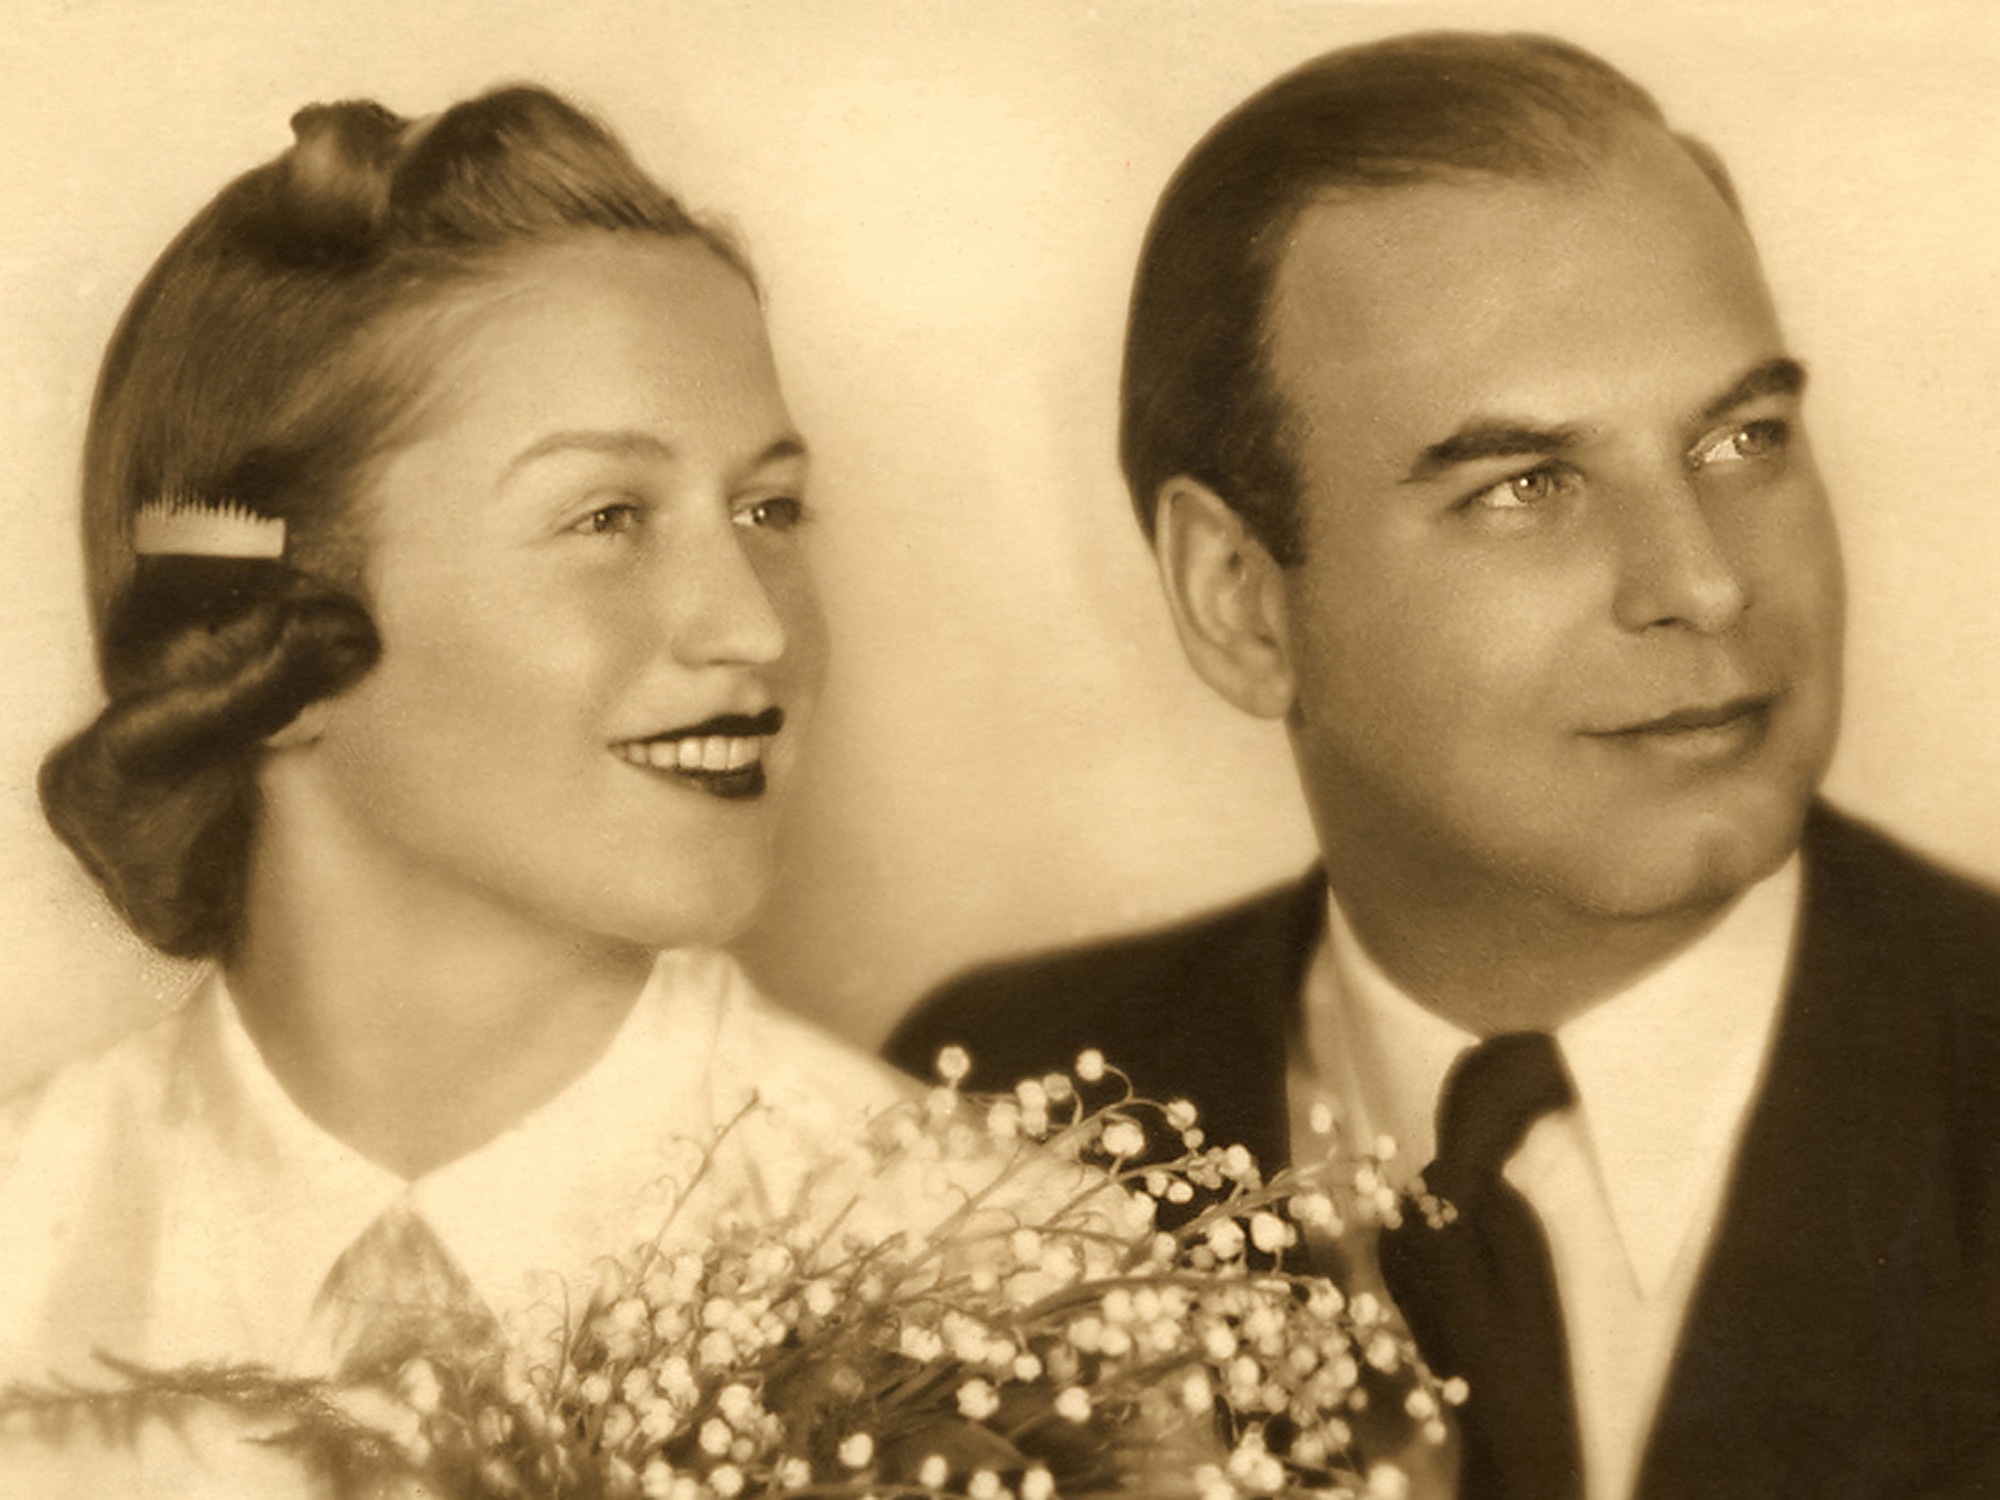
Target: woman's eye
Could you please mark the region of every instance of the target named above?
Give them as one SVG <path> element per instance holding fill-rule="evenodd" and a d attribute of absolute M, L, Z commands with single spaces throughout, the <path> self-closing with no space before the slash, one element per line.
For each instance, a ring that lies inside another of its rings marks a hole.
<path fill-rule="evenodd" d="M 798 497 L 786 495 L 765 498 L 743 506 L 735 513 L 738 523 L 746 526 L 784 531 L 794 528 L 807 517 L 805 503 Z"/>
<path fill-rule="evenodd" d="M 623 533 L 637 526 L 642 516 L 639 505 L 629 501 L 620 501 L 601 506 L 593 510 L 573 525 L 570 530 L 585 535 L 609 535 Z"/>
<path fill-rule="evenodd" d="M 1474 493 L 1464 502 L 1465 508 L 1493 510 L 1518 510 L 1531 508 L 1552 499 L 1561 487 L 1564 478 L 1551 466 L 1546 465 L 1508 478 Z"/>
<path fill-rule="evenodd" d="M 1777 419 L 1765 419 L 1744 424 L 1728 431 L 1698 447 L 1692 457 L 1692 465 L 1698 469 L 1712 464 L 1747 462 L 1770 458 L 1782 452 L 1789 440 L 1790 428 L 1787 422 Z"/>

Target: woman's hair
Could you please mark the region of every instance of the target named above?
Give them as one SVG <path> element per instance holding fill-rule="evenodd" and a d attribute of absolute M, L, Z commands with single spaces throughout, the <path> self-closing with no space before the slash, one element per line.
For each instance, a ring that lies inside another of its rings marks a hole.
<path fill-rule="evenodd" d="M 83 473 L 83 530 L 91 614 L 108 705 L 92 725 L 49 755 L 39 782 L 48 819 L 143 938 L 172 955 L 226 954 L 236 931 L 259 805 L 257 772 L 264 743 L 314 700 L 341 692 L 369 670 L 381 650 L 362 588 L 367 526 L 356 502 L 374 464 L 407 431 L 437 352 L 433 326 L 452 293 L 493 274 L 524 247 L 590 230 L 694 240 L 751 279 L 742 255 L 643 173 L 606 129 L 541 88 L 511 86 L 414 122 L 367 101 L 307 107 L 292 119 L 293 147 L 227 186 L 173 242 L 139 288 L 107 350 L 90 417 Z M 237 507 L 284 524 L 282 559 L 135 555 L 134 518 L 147 503 Z"/>

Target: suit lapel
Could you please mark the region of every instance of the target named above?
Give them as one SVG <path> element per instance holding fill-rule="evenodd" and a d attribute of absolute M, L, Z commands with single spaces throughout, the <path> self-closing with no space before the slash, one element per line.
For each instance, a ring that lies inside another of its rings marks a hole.
<path fill-rule="evenodd" d="M 1233 942 L 1204 948 L 1214 968 L 1200 976 L 1201 1001 L 1178 1016 L 1169 1036 L 1158 1039 L 1163 1053 L 1156 1078 L 1185 1079 L 1180 1091 L 1201 1101 L 1205 1129 L 1211 1143 L 1243 1143 L 1269 1173 L 1290 1161 L 1290 1122 L 1287 1087 L 1289 1055 L 1299 1029 L 1304 977 L 1324 927 L 1327 900 L 1323 873 L 1316 868 L 1297 884 L 1278 892 L 1248 913 Z"/>
<path fill-rule="evenodd" d="M 1913 1304 L 1923 1285 L 1919 1226 L 1929 1221 L 1942 1126 L 1938 1112 L 1909 1105 L 1940 1094 L 1942 1056 L 1910 963 L 1867 917 L 1871 892 L 1857 888 L 1839 861 L 1814 859 L 1823 841 L 1808 839 L 1805 908 L 1794 972 L 1766 1080 L 1745 1130 L 1719 1230 L 1698 1285 L 1660 1404 L 1637 1492 L 1646 1500 L 1801 1493 L 1876 1493 L 1899 1443 L 1894 1392 L 1908 1389 L 1916 1352 Z"/>

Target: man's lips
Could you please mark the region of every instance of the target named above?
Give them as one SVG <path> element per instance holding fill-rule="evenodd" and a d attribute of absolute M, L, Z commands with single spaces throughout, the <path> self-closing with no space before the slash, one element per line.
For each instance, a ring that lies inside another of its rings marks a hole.
<path fill-rule="evenodd" d="M 756 714 L 729 713 L 644 738 L 619 742 L 612 748 L 631 764 L 692 776 L 746 778 L 753 772 L 760 774 L 765 742 L 784 727 L 784 711 L 773 706 Z"/>
<path fill-rule="evenodd" d="M 1772 695 L 1746 695 L 1713 705 L 1688 706 L 1648 719 L 1634 722 L 1607 730 L 1592 732 L 1592 737 L 1609 739 L 1690 734 L 1730 728 L 1764 719 L 1776 698 Z"/>

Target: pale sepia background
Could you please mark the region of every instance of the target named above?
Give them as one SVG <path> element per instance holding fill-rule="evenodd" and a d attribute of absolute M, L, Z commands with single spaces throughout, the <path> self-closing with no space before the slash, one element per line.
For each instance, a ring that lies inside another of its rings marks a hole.
<path fill-rule="evenodd" d="M 976 958 L 1178 914 L 1302 867 L 1312 847 L 1280 734 L 1215 702 L 1180 661 L 1116 475 L 1112 444 L 1118 347 L 1131 260 L 1156 192 L 1189 144 L 1228 106 L 1288 65 L 1343 41 L 1419 26 L 1537 27 L 1576 38 L 1627 69 L 1732 162 L 1797 348 L 1815 369 L 1810 421 L 1844 526 L 1854 593 L 1848 727 L 1833 786 L 1842 801 L 1952 862 L 2000 877 L 2000 486 L 2000 8 L 1981 1 L 1691 3 L 1414 5 L 1297 0 L 990 3 L 538 0 L 242 4 L 242 0 L 12 0 L 0 39 L 0 641 L 0 938 L 6 1030 L 0 1091 L 164 1003 L 188 978 L 127 938 L 41 823 L 32 780 L 43 751 L 94 711 L 74 536 L 74 473 L 94 365 L 127 294 L 164 243 L 227 178 L 284 147 L 288 114 L 304 102 L 365 94 L 417 114 L 502 80 L 547 81 L 601 113 L 676 191 L 737 225 L 761 269 L 792 406 L 817 449 L 818 564 L 838 654 L 782 885 L 745 951 L 778 995 L 870 1044 L 925 985 Z"/>

